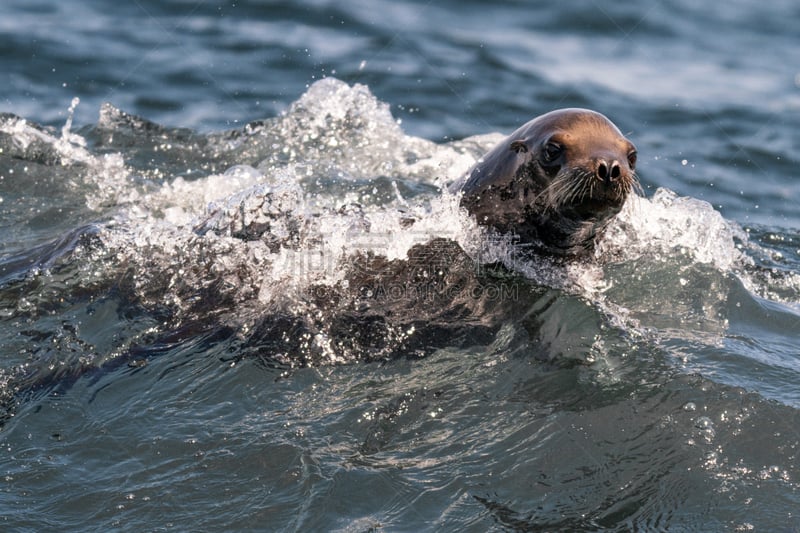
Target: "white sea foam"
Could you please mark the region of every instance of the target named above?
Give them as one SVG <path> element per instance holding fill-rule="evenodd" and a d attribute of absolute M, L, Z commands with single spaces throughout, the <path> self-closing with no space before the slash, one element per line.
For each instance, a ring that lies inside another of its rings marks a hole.
<path fill-rule="evenodd" d="M 644 255 L 655 258 L 677 254 L 687 255 L 699 263 L 710 264 L 723 271 L 727 271 L 747 260 L 737 246 L 736 240 L 746 240 L 746 235 L 737 225 L 727 220 L 707 202 L 689 197 L 681 197 L 667 189 L 659 188 L 651 199 L 635 196 L 630 198 L 621 212 L 612 223 L 598 249 L 597 257 L 616 257 L 625 260 L 632 260 Z"/>
<path fill-rule="evenodd" d="M 77 163 L 88 163 L 94 161 L 94 158 L 85 147 L 85 140 L 80 136 L 70 132 L 71 119 L 69 119 L 62 130 L 60 137 L 41 127 L 36 127 L 23 118 L 9 118 L 0 122 L 0 131 L 9 135 L 17 149 L 25 153 L 33 144 L 38 142 L 50 148 L 60 159 L 61 164 L 65 165 Z M 70 109 L 70 117 L 77 102 L 73 101 L 73 105 Z"/>

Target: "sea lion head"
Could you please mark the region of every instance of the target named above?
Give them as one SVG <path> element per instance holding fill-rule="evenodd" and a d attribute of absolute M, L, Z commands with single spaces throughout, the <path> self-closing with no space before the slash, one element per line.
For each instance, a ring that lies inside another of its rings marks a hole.
<path fill-rule="evenodd" d="M 618 213 L 630 192 L 639 188 L 635 172 L 636 147 L 602 114 L 590 110 L 573 108 L 553 111 L 528 122 L 488 152 L 469 172 L 458 189 L 463 193 L 461 204 L 482 224 L 491 226 L 503 233 L 514 233 L 523 242 L 542 252 L 560 255 L 583 255 L 592 250 L 596 241 L 611 218 Z"/>

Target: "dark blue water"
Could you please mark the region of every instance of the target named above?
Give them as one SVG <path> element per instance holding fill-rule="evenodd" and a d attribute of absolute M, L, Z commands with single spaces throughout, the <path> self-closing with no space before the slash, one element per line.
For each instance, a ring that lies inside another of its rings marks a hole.
<path fill-rule="evenodd" d="M 797 531 L 800 527 L 800 213 L 797 208 L 800 104 L 796 3 L 746 1 L 705 7 L 677 0 L 636 4 L 427 2 L 69 2 L 6 0 L 0 7 L 1 96 L 0 141 L 0 515 L 3 531 L 108 530 Z M 630 200 L 592 259 L 566 265 L 528 256 L 481 230 L 442 188 L 521 123 L 552 109 L 578 106 L 606 114 L 637 146 L 644 197 Z"/>

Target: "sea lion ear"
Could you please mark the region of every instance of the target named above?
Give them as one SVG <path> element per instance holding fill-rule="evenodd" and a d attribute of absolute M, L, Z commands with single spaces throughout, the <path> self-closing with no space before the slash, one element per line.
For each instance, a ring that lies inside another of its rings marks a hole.
<path fill-rule="evenodd" d="M 517 153 L 526 153 L 529 151 L 528 147 L 523 140 L 515 140 L 511 142 L 510 147 L 511 150 Z"/>

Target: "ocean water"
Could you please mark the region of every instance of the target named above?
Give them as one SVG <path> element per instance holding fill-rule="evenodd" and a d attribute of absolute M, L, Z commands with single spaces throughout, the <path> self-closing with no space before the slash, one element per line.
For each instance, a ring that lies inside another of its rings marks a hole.
<path fill-rule="evenodd" d="M 0 528 L 5 531 L 250 531 L 799 531 L 800 523 L 800 183 L 800 74 L 796 3 L 741 1 L 705 6 L 681 0 L 608 4 L 590 2 L 240 1 L 85 1 L 5 0 L 0 8 L 0 53 L 4 83 L 0 103 Z M 445 189 L 506 134 L 537 115 L 560 107 L 588 107 L 606 114 L 638 147 L 642 195 L 630 199 L 592 258 L 565 264 L 520 252 L 517 244 L 478 227 Z"/>

